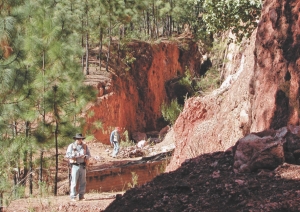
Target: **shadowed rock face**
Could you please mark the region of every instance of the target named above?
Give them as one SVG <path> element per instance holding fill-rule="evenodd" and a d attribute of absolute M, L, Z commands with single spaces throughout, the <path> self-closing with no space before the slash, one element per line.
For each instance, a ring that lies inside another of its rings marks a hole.
<path fill-rule="evenodd" d="M 167 169 L 169 171 L 178 168 L 183 161 L 188 158 L 194 157 L 200 154 L 222 150 L 229 148 L 239 139 L 251 132 L 257 132 L 269 129 L 277 129 L 291 124 L 295 125 L 299 124 L 299 69 L 300 61 L 299 56 L 300 48 L 300 19 L 299 15 L 300 1 L 282 1 L 266 0 L 264 4 L 261 17 L 257 30 L 252 36 L 248 45 L 243 46 L 244 51 L 240 51 L 235 55 L 242 55 L 238 61 L 230 61 L 238 65 L 236 70 L 229 75 L 220 88 L 209 96 L 191 98 L 186 103 L 182 113 L 176 122 L 174 128 L 173 135 L 176 146 L 174 157 Z"/>
<path fill-rule="evenodd" d="M 254 116 L 251 130 L 258 131 L 268 128 L 278 129 L 289 124 L 299 124 L 299 49 L 300 45 L 299 34 L 299 13 L 300 1 L 266 1 L 262 12 L 262 16 L 258 26 L 257 35 L 255 44 L 256 46 L 255 52 L 256 66 L 254 80 L 253 78 L 255 94 L 252 108 Z"/>
<path fill-rule="evenodd" d="M 300 127 L 298 126 L 289 125 L 288 127 L 283 127 L 277 130 L 266 130 L 261 132 L 255 133 L 251 133 L 243 138 L 239 139 L 233 148 L 234 159 L 234 163 L 233 167 L 235 172 L 251 172 L 256 171 L 262 169 L 267 169 L 272 170 L 283 164 L 285 162 L 299 165 L 300 142 Z"/>

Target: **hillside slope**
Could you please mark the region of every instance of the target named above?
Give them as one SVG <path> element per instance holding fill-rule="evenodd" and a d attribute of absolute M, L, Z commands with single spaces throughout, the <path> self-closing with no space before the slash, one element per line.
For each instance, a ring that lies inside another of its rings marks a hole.
<path fill-rule="evenodd" d="M 117 195 L 116 200 L 109 205 L 104 211 L 109 212 L 124 212 L 128 211 L 141 212 L 154 212 L 163 211 L 168 212 L 172 211 L 177 212 L 188 212 L 245 211 L 300 211 L 300 195 L 299 166 L 286 164 L 279 167 L 274 171 L 262 170 L 251 173 L 235 173 L 233 170 L 233 156 L 231 151 L 225 152 L 218 152 L 202 155 L 184 162 L 181 167 L 172 172 L 163 174 L 157 177 L 151 182 L 140 187 L 129 190 L 123 195 Z M 288 174 L 288 179 L 283 178 L 284 174 Z"/>
<path fill-rule="evenodd" d="M 262 14 L 257 30 L 250 39 L 250 45 L 243 46 L 240 65 L 220 89 L 208 96 L 191 98 L 186 103 L 183 111 L 177 120 L 173 129 L 172 136 L 176 144 L 175 153 L 168 168 L 168 172 L 156 177 L 152 182 L 126 192 L 123 196 L 119 195 L 116 200 L 104 211 L 154 211 L 278 211 L 300 211 L 300 196 L 299 165 L 295 165 L 284 163 L 273 170 L 261 169 L 253 172 L 241 173 L 233 170 L 234 161 L 232 147 L 241 138 L 251 132 L 259 132 L 270 129 L 278 129 L 284 126 L 299 125 L 299 114 L 300 78 L 299 69 L 300 59 L 299 18 L 300 4 L 299 0 L 288 1 L 266 0 L 263 6 Z M 300 140 L 296 138 L 292 145 L 298 145 Z"/>
<path fill-rule="evenodd" d="M 182 162 L 189 158 L 195 157 L 201 154 L 217 151 L 223 151 L 233 145 L 240 138 L 251 132 L 258 132 L 269 128 L 278 129 L 289 124 L 298 125 L 300 106 L 299 100 L 300 92 L 300 81 L 299 66 L 300 62 L 299 17 L 300 1 L 281 1 L 265 0 L 263 8 L 261 18 L 258 25 L 257 31 L 255 31 L 250 40 L 244 43 L 239 54 L 241 59 L 238 68 L 229 76 L 218 90 L 207 96 L 203 97 L 196 97 L 189 99 L 186 103 L 183 111 L 177 120 L 174 126 L 174 140 L 176 144 L 175 154 L 173 159 L 168 167 L 168 171 L 174 170 L 179 167 Z"/>

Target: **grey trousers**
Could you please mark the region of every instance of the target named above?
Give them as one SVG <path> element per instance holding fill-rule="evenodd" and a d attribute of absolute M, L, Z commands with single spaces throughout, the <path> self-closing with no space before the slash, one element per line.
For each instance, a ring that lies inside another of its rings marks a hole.
<path fill-rule="evenodd" d="M 76 188 L 77 182 L 78 184 L 78 188 L 79 198 L 83 198 L 84 195 L 86 190 L 86 170 L 84 166 L 82 165 L 72 165 L 71 176 L 70 194 L 71 199 L 75 199 L 77 194 Z"/>

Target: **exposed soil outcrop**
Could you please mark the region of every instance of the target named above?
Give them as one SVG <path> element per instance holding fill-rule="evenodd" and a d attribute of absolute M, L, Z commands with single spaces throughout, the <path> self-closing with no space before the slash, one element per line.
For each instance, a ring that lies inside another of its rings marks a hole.
<path fill-rule="evenodd" d="M 242 52 L 238 52 L 234 58 L 239 58 L 234 72 L 228 75 L 221 87 L 210 94 L 203 97 L 194 97 L 187 100 L 183 110 L 173 127 L 174 131 L 169 133 L 174 133 L 174 135 L 169 137 L 173 138 L 176 145 L 174 156 L 167 170 L 169 171 L 174 170 L 180 166 L 182 162 L 188 158 L 192 158 L 204 153 L 224 150 L 234 145 L 237 140 L 250 132 L 252 111 L 251 105 L 251 101 L 253 97 L 253 92 L 252 83 L 254 72 L 253 73 L 255 63 L 253 53 L 254 49 L 255 33 L 251 36 L 250 45 L 244 44 Z M 236 60 L 232 60 L 234 63 Z"/>
<path fill-rule="evenodd" d="M 219 89 L 208 96 L 191 98 L 186 103 L 183 111 L 177 120 L 174 127 L 174 140 L 176 143 L 176 148 L 173 160 L 168 167 L 168 171 L 177 169 L 186 158 L 191 158 L 203 153 L 207 153 L 221 150 L 225 150 L 231 146 L 240 138 L 251 132 L 256 132 L 268 129 L 278 129 L 289 124 L 295 125 L 299 124 L 299 81 L 299 47 L 300 43 L 299 36 L 299 13 L 300 1 L 278 1 L 266 0 L 264 4 L 261 18 L 258 25 L 257 31 L 252 36 L 248 45 L 245 43 L 238 54 L 240 55 L 239 67 L 230 75 L 227 78 Z"/>
<path fill-rule="evenodd" d="M 252 35 L 248 45 L 244 44 L 241 52 L 236 55 L 240 60 L 236 70 L 230 73 L 220 88 L 208 96 L 191 98 L 186 103 L 183 111 L 163 141 L 174 141 L 176 145 L 174 155 L 166 173 L 159 175 L 150 182 L 127 191 L 124 195 L 118 194 L 113 202 L 104 211 L 129 211 L 137 212 L 152 211 L 210 211 L 300 211 L 300 177 L 299 166 L 300 150 L 299 127 L 292 128 L 290 124 L 299 125 L 299 58 L 300 54 L 299 23 L 300 0 L 285 1 L 265 0 L 257 31 Z M 157 126 L 158 108 L 164 97 L 154 95 L 154 90 L 166 94 L 164 88 L 165 82 L 173 78 L 177 73 L 182 74 L 183 68 L 178 62 L 180 55 L 178 49 L 167 43 L 157 44 L 158 50 L 146 45 L 144 54 L 133 54 L 141 60 L 145 65 L 132 63 L 130 71 L 135 78 L 127 78 L 126 73 L 114 75 L 113 81 L 109 80 L 105 86 L 99 82 L 99 100 L 98 105 L 92 107 L 96 114 L 95 119 L 105 120 L 112 125 L 117 124 L 130 130 L 142 131 L 146 128 L 153 129 Z M 51 207 L 63 211 L 97 211 L 92 204 L 79 202 L 73 205 L 66 203 Z M 95 135 L 105 140 L 107 135 L 95 129 Z M 173 57 L 167 57 L 165 52 L 172 52 Z M 170 70 L 166 64 L 170 62 L 173 66 Z M 160 66 L 164 66 L 165 71 L 158 71 Z M 149 56 L 151 64 L 144 59 Z M 104 208 L 97 205 L 99 212 Z M 121 92 L 122 88 L 129 92 Z M 144 88 L 138 87 L 145 84 Z M 107 131 L 109 126 L 104 126 Z M 150 118 L 150 112 L 154 114 Z M 149 53 L 156 51 L 156 54 Z"/>
<path fill-rule="evenodd" d="M 258 26 L 257 34 L 255 55 L 256 61 L 256 66 L 255 75 L 253 79 L 254 83 L 255 98 L 253 100 L 253 123 L 251 129 L 254 131 L 260 131 L 267 128 L 272 128 L 277 129 L 288 124 L 299 124 L 299 58 L 300 54 L 299 25 L 300 20 L 299 15 L 300 1 L 273 1 L 267 0 L 264 5 L 261 19 Z"/>
<path fill-rule="evenodd" d="M 288 161 L 299 165 L 300 136 L 300 126 L 290 126 L 281 128 L 277 130 L 268 130 L 250 134 L 238 141 L 234 147 L 224 152 L 217 152 L 209 154 L 205 154 L 186 161 L 175 171 L 158 176 L 153 181 L 142 186 L 128 191 L 123 195 L 118 195 L 116 201 L 112 202 L 106 209 L 105 212 L 132 211 L 138 212 L 147 211 L 191 211 L 195 212 L 202 211 L 300 211 L 299 170 L 300 166 L 286 163 L 283 161 Z"/>
<path fill-rule="evenodd" d="M 96 104 L 92 105 L 89 109 L 89 113 L 94 115 L 87 118 L 88 124 L 87 129 L 89 129 L 100 142 L 109 144 L 109 134 L 113 127 L 117 125 L 131 133 L 135 132 L 158 131 L 168 124 L 163 120 L 161 112 L 161 106 L 163 102 L 169 102 L 171 98 L 176 99 L 173 93 L 168 94 L 166 86 L 169 81 L 175 78 L 179 78 L 183 76 L 185 71 L 189 70 L 192 75 L 200 75 L 200 62 L 201 56 L 196 43 L 189 39 L 178 42 L 162 41 L 159 43 L 149 43 L 137 41 L 128 44 L 125 50 L 121 51 L 119 59 L 113 58 L 115 64 L 110 70 L 110 74 L 102 70 L 104 69 L 91 71 L 91 75 L 87 77 L 86 83 L 94 85 L 98 90 L 98 99 Z M 101 129 L 96 129 L 92 124 L 97 121 L 102 121 Z"/>
<path fill-rule="evenodd" d="M 148 212 L 167 211 L 194 212 L 205 211 L 209 212 L 238 211 L 300 211 L 300 193 L 299 188 L 300 184 L 299 177 L 299 166 L 288 164 L 284 164 L 273 171 L 261 169 L 256 172 L 246 173 L 235 173 L 233 170 L 233 156 L 231 151 L 225 152 L 218 152 L 202 155 L 184 162 L 181 167 L 172 172 L 163 174 L 157 177 L 152 181 L 140 187 L 129 190 L 123 195 L 117 195 L 116 200 L 109 205 L 104 211 L 109 212 L 123 212 L 128 211 L 141 212 L 150 211 Z"/>
<path fill-rule="evenodd" d="M 104 193 L 89 193 L 86 195 L 87 201 L 71 202 L 69 196 L 64 196 L 41 198 L 32 198 L 16 200 L 11 206 L 3 211 L 16 211 L 23 212 L 31 210 L 40 211 L 62 211 L 75 212 L 84 211 L 88 212 L 97 211 L 110 211 L 117 212 L 134 211 L 138 212 L 151 211 L 155 212 L 162 211 L 230 211 L 300 211 L 300 180 L 299 165 L 283 164 L 273 171 L 263 169 L 250 173 L 235 173 L 233 170 L 234 157 L 231 151 L 227 151 L 201 155 L 193 159 L 187 161 L 178 169 L 172 172 L 163 174 L 157 177 L 152 181 L 142 186 L 131 189 L 124 194 L 120 191 L 118 194 Z"/>

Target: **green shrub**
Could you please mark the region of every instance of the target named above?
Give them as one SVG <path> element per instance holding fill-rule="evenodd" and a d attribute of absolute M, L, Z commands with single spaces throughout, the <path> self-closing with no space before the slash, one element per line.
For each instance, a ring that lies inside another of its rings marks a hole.
<path fill-rule="evenodd" d="M 133 188 L 137 186 L 138 184 L 138 176 L 135 172 L 131 172 L 132 176 L 132 182 L 130 183 L 129 181 L 128 186 L 128 188 Z"/>
<path fill-rule="evenodd" d="M 165 103 L 162 104 L 161 109 L 162 114 L 165 120 L 169 122 L 173 125 L 181 112 L 183 108 L 183 106 L 179 105 L 177 101 L 177 99 L 174 100 L 173 99 L 169 105 Z"/>
<path fill-rule="evenodd" d="M 205 92 L 209 92 L 213 91 L 213 90 L 218 88 L 220 84 L 220 78 L 218 69 L 212 68 L 208 70 L 204 76 L 199 78 L 200 79 L 195 80 L 196 84 L 195 88 L 199 91 Z"/>
<path fill-rule="evenodd" d="M 192 88 L 190 89 L 194 88 L 192 86 L 192 77 L 189 70 L 186 70 L 185 73 L 184 77 L 181 78 L 179 82 L 180 84 L 188 88 Z"/>
<path fill-rule="evenodd" d="M 135 144 L 135 142 L 129 139 L 129 135 L 127 130 L 126 130 L 121 137 L 125 139 L 126 140 L 121 139 L 120 146 L 121 147 L 125 147 L 134 146 Z"/>

